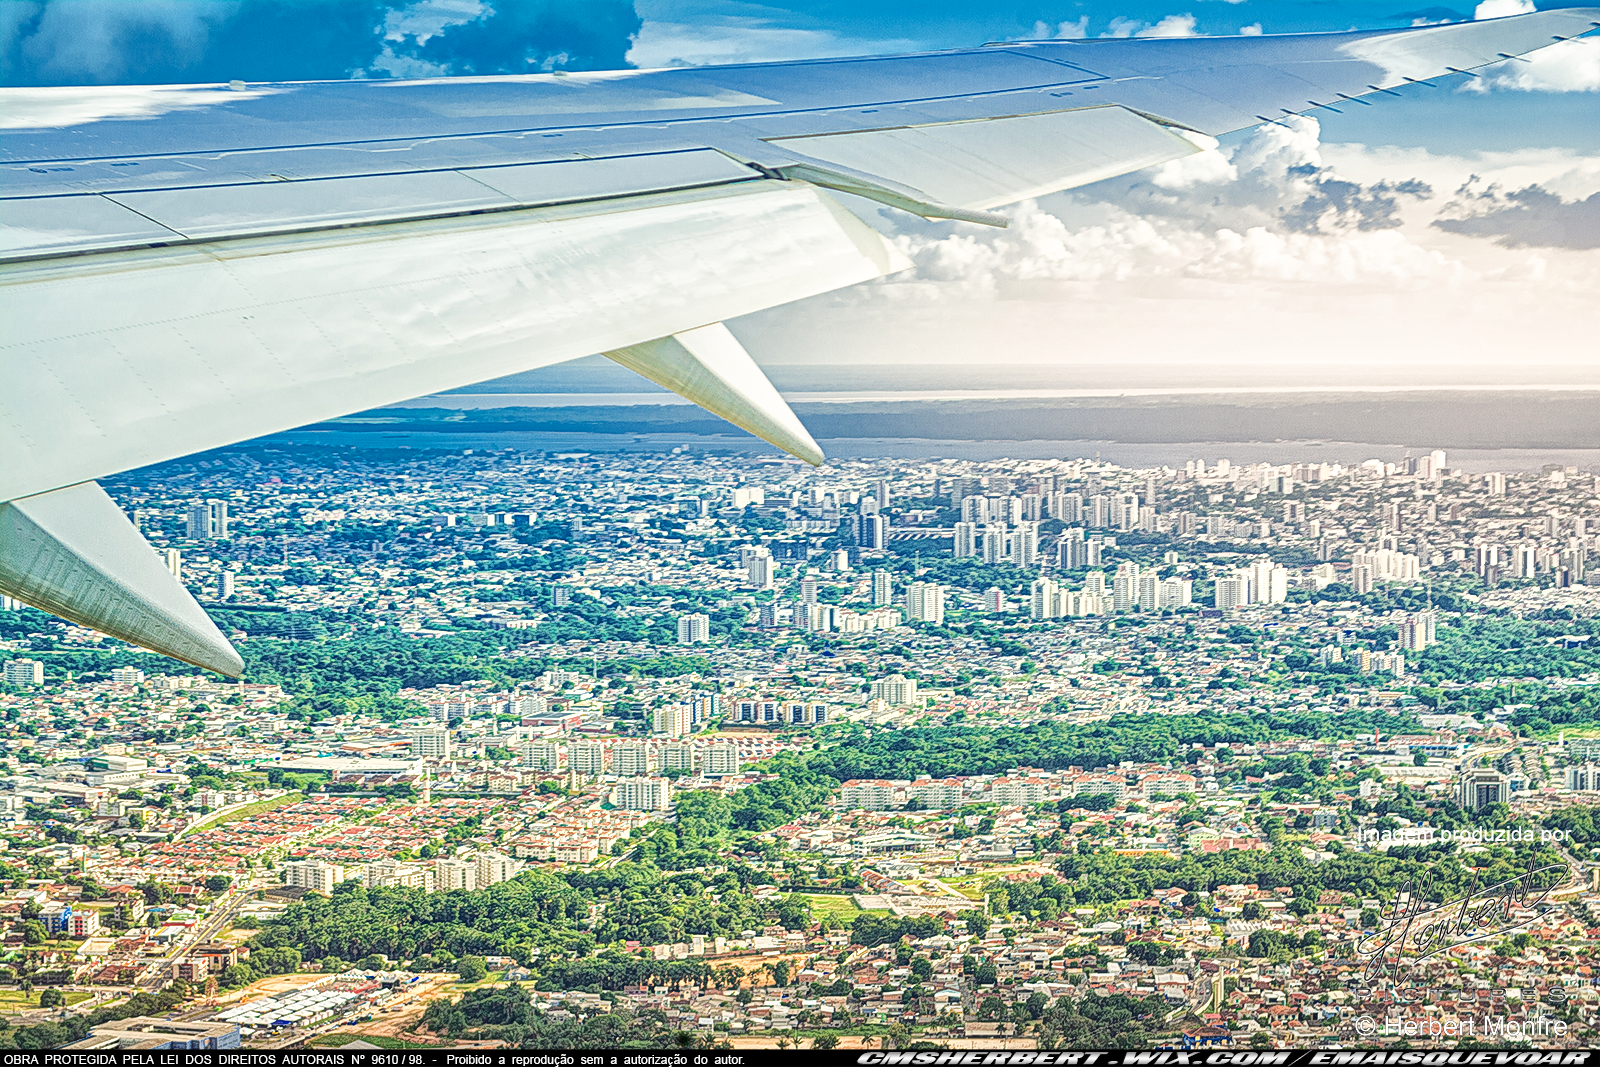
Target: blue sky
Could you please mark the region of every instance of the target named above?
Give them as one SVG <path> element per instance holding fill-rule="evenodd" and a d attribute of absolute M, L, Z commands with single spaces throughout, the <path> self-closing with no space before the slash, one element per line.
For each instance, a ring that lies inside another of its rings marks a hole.
<path fill-rule="evenodd" d="M 865 207 L 918 264 L 915 272 L 732 323 L 759 359 L 783 362 L 957 362 L 1001 342 L 1008 362 L 1161 364 L 1181 359 L 1271 368 L 1290 358 L 1357 385 L 1362 365 L 1415 365 L 1419 380 L 1446 382 L 1459 364 L 1593 366 L 1600 286 L 1600 39 L 1591 35 L 1462 85 L 1461 78 L 1383 98 L 1379 106 L 1231 134 L 1218 149 L 1152 170 L 1016 206 L 1009 230 L 927 222 Z M 781 5 L 711 0 L 0 0 L 0 84 L 14 86 L 489 74 L 766 60 L 970 46 L 1023 37 L 1275 33 L 1377 28 L 1515 14 L 1533 7 L 1531 0 L 1489 0 L 1465 6 L 1301 0 L 1030 0 L 1003 4 L 941 0 L 799 0 Z"/>

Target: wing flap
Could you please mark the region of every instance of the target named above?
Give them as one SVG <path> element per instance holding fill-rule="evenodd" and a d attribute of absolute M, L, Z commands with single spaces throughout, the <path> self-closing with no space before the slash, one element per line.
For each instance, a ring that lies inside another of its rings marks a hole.
<path fill-rule="evenodd" d="M 262 182 L 188 185 L 157 189 L 0 199 L 0 258 L 28 258 L 67 253 L 249 236 L 620 198 L 647 193 L 760 180 L 759 173 L 716 150 L 703 149 L 515 165 Z"/>
<path fill-rule="evenodd" d="M 1173 131 L 1119 106 L 1098 106 L 972 121 L 910 126 L 815 136 L 775 138 L 770 143 L 853 170 L 882 177 L 927 193 L 933 201 L 963 208 L 983 210 L 1104 179 L 1201 151 L 1196 144 Z"/>

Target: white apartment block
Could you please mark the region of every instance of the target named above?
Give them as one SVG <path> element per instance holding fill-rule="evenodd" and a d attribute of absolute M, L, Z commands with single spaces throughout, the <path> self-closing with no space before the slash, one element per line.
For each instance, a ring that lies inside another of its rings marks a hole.
<path fill-rule="evenodd" d="M 666 778 L 646 777 L 625 777 L 618 782 L 613 793 L 613 805 L 625 810 L 650 811 L 666 811 L 671 809 L 671 784 Z"/>
<path fill-rule="evenodd" d="M 445 760 L 451 757 L 452 747 L 450 730 L 446 727 L 423 727 L 410 731 L 412 754 L 423 758 Z"/>
<path fill-rule="evenodd" d="M 4 665 L 4 681 L 9 686 L 25 686 L 42 685 L 44 681 L 43 662 L 31 659 L 23 658 L 9 661 Z"/>
<path fill-rule="evenodd" d="M 648 743 L 641 741 L 623 741 L 614 748 L 612 754 L 612 773 L 624 777 L 633 777 L 647 775 L 651 769 L 650 749 Z"/>
<path fill-rule="evenodd" d="M 913 705 L 917 699 L 917 682 L 898 673 L 871 683 L 869 700 L 881 700 L 890 705 Z"/>
<path fill-rule="evenodd" d="M 475 859 L 477 886 L 482 887 L 510 880 L 520 871 L 520 865 L 513 858 L 497 852 L 478 853 Z"/>
<path fill-rule="evenodd" d="M 710 620 L 708 615 L 701 613 L 692 613 L 679 618 L 677 622 L 677 644 L 682 645 L 704 644 L 710 642 Z"/>
<path fill-rule="evenodd" d="M 705 750 L 702 773 L 707 776 L 723 776 L 738 775 L 740 768 L 740 760 L 738 750 L 734 745 L 725 743 L 714 743 Z"/>
<path fill-rule="evenodd" d="M 479 868 L 474 861 L 455 859 L 437 859 L 434 864 L 436 888 L 440 891 L 463 890 L 471 891 L 478 887 L 477 873 Z"/>
<path fill-rule="evenodd" d="M 420 865 L 400 863 L 391 858 L 380 862 L 364 865 L 362 879 L 367 888 L 383 888 L 388 887 L 417 888 L 431 893 L 435 888 L 435 871 L 433 865 Z"/>
<path fill-rule="evenodd" d="M 345 867 L 317 860 L 286 863 L 284 867 L 286 877 L 285 884 L 292 887 L 302 888 L 325 895 L 331 895 L 334 887 L 349 877 Z"/>
<path fill-rule="evenodd" d="M 568 768 L 570 772 L 582 775 L 600 775 L 606 773 L 606 746 L 596 741 L 575 741 L 568 747 Z"/>
<path fill-rule="evenodd" d="M 885 780 L 850 780 L 841 784 L 840 805 L 847 810 L 888 810 L 893 808 L 895 790 L 892 782 Z"/>

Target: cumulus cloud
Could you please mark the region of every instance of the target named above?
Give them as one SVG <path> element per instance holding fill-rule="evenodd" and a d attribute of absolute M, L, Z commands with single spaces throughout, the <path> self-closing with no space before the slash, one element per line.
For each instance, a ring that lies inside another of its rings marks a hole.
<path fill-rule="evenodd" d="M 1473 18 L 1477 20 L 1505 17 L 1534 12 L 1536 7 L 1532 0 L 1484 0 L 1476 6 Z"/>
<path fill-rule="evenodd" d="M 1600 192 L 1571 202 L 1535 183 L 1507 193 L 1495 185 L 1480 188 L 1475 177 L 1461 188 L 1441 218 L 1434 221 L 1434 226 L 1451 233 L 1494 238 L 1496 244 L 1509 248 L 1532 247 L 1561 248 L 1583 250 L 1600 248 Z"/>
<path fill-rule="evenodd" d="M 1366 184 L 1343 178 L 1321 163 L 1316 120 L 1299 118 L 1263 127 L 1229 151 L 1214 147 L 1148 172 L 1075 191 L 1048 209 L 1033 201 L 1014 209 L 1008 230 L 941 232 L 913 223 L 897 239 L 919 269 L 907 285 L 956 284 L 973 291 L 999 295 L 1048 283 L 1126 282 L 1137 279 L 1412 284 L 1450 281 L 1461 273 L 1459 264 L 1399 233 L 1401 201 L 1430 197 L 1431 187 L 1417 180 L 1388 180 Z"/>
<path fill-rule="evenodd" d="M 1067 40 L 1087 38 L 1089 17 L 1085 15 L 1076 21 L 1065 21 L 1055 24 L 1049 23 L 1042 20 L 1037 20 L 1031 32 L 1015 40 Z"/>
<path fill-rule="evenodd" d="M 1198 36 L 1196 30 L 1197 20 L 1194 15 L 1185 13 L 1166 16 L 1154 24 L 1135 18 L 1119 16 L 1112 19 L 1107 30 L 1098 36 L 1105 38 L 1146 37 L 1187 37 Z"/>
<path fill-rule="evenodd" d="M 579 8 L 554 0 L 420 0 L 407 4 L 373 0 L 217 0 L 201 3 L 190 0 L 8 0 L 0 5 L 0 84 L 15 86 L 190 83 L 234 80 L 260 81 L 452 74 L 528 73 L 558 67 L 575 70 L 626 67 L 626 53 L 641 23 L 629 0 L 591 0 Z"/>
<path fill-rule="evenodd" d="M 1487 92 L 1494 89 L 1554 92 L 1600 92 L 1600 39 L 1592 36 L 1550 45 L 1525 58 L 1510 60 L 1485 69 L 1478 78 L 1469 79 L 1460 89 L 1467 92 Z M 1474 18 L 1478 20 L 1505 17 L 1536 11 L 1535 5 L 1529 0 L 1485 0 L 1475 8 Z"/>

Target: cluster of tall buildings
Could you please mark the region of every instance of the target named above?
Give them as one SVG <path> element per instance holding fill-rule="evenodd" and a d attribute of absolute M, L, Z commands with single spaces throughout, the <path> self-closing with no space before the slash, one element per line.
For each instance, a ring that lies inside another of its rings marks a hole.
<path fill-rule="evenodd" d="M 1214 606 L 1220 610 L 1231 610 L 1257 604 L 1269 604 L 1286 602 L 1288 595 L 1288 571 L 1284 566 L 1264 557 L 1245 568 L 1241 568 L 1228 575 L 1218 577 L 1214 584 Z"/>
<path fill-rule="evenodd" d="M 989 523 L 981 525 L 966 521 L 957 523 L 954 529 L 954 557 L 959 558 L 980 558 L 986 564 L 1010 563 L 1020 567 L 1033 567 L 1039 564 L 1039 523 L 1025 521 L 1010 529 L 1003 523 Z"/>
<path fill-rule="evenodd" d="M 1108 590 L 1104 571 L 1090 571 L 1081 590 L 1071 590 L 1049 578 L 1040 578 L 1031 583 L 1028 607 L 1030 617 L 1037 620 L 1122 613 L 1133 611 L 1161 611 L 1189 606 L 1193 599 L 1193 580 L 1179 576 L 1162 577 L 1157 569 L 1143 568 L 1138 564 L 1130 561 L 1120 564 L 1113 576 Z"/>
<path fill-rule="evenodd" d="M 387 858 L 356 867 L 315 859 L 284 863 L 285 884 L 330 896 L 336 885 L 357 878 L 368 888 L 400 887 L 421 889 L 425 891 L 472 890 L 511 880 L 521 871 L 522 865 L 510 857 L 498 852 L 485 851 L 411 862 Z"/>
<path fill-rule="evenodd" d="M 536 740 L 523 743 L 520 753 L 521 761 L 531 769 L 554 773 L 564 771 L 576 778 L 594 778 L 609 775 L 625 778 L 646 777 L 659 773 L 675 772 L 713 777 L 738 775 L 742 762 L 737 747 L 726 740 L 698 743 L 685 738 L 674 738 L 657 744 L 640 739 L 621 741 L 610 745 L 597 740 L 575 740 L 564 746 L 552 740 Z"/>

